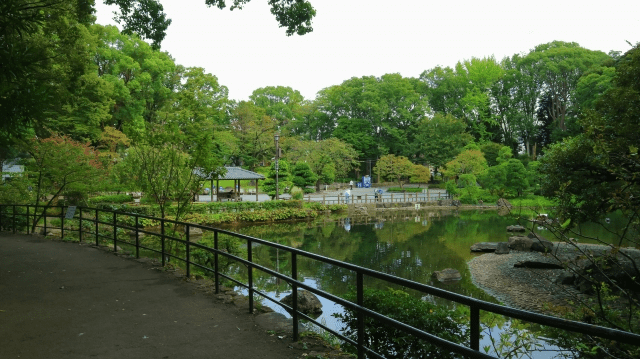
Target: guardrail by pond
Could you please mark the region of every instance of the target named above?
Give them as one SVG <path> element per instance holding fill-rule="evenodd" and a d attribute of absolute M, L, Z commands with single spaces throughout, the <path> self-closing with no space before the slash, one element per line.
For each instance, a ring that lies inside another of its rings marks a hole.
<path fill-rule="evenodd" d="M 161 255 L 163 267 L 169 258 L 182 262 L 186 268 L 186 275 L 190 278 L 192 267 L 213 275 L 215 282 L 215 292 L 219 294 L 221 277 L 226 279 L 248 290 L 249 312 L 254 312 L 254 295 L 258 295 L 282 307 L 293 315 L 293 340 L 297 341 L 299 336 L 297 323 L 302 319 L 309 321 L 356 347 L 358 352 L 358 358 L 364 358 L 368 355 L 378 358 L 385 358 L 368 348 L 364 340 L 364 323 L 366 317 L 371 317 L 435 345 L 465 356 L 475 358 L 494 358 L 480 351 L 480 310 L 564 330 L 613 340 L 617 342 L 640 346 L 640 335 L 614 329 L 606 328 L 512 308 L 475 299 L 430 286 L 264 240 L 216 228 L 137 214 L 85 207 L 10 205 L 0 204 L 0 230 L 31 233 L 41 228 L 46 235 L 50 231 L 52 220 L 60 222 L 58 229 L 61 238 L 76 236 L 80 242 L 91 241 L 98 245 L 106 243 L 113 244 L 113 249 L 116 253 L 120 245 L 127 245 L 135 249 L 135 256 L 139 258 L 141 249 Z M 371 277 L 445 299 L 470 308 L 470 347 L 459 345 L 438 337 L 436 333 L 427 333 L 363 307 L 364 277 Z M 295 298 L 301 288 L 356 311 L 358 316 L 357 342 L 348 338 L 309 317 L 297 310 L 297 301 L 293 300 L 291 306 L 285 305 L 254 287 L 254 269 L 285 281 L 291 286 Z M 325 291 L 309 286 L 298 280 L 298 262 L 302 258 L 340 267 L 355 272 L 356 303 L 351 302 Z M 291 275 L 289 276 L 253 262 L 253 244 L 259 244 L 283 250 L 290 254 Z M 247 283 L 219 271 L 220 256 L 247 266 Z M 222 236 L 232 236 L 247 243 L 247 259 L 226 252 L 219 246 Z M 194 228 L 214 234 L 213 249 L 190 240 L 191 233 Z M 213 262 L 197 263 L 191 259 L 195 249 L 213 254 Z M 143 219 L 161 223 L 159 232 L 146 230 L 141 227 Z M 140 237 L 150 235 L 161 243 L 154 248 L 148 245 L 141 245 Z M 181 229 L 179 238 L 167 233 L 167 224 Z M 184 251 L 167 250 L 168 247 L 183 246 Z"/>

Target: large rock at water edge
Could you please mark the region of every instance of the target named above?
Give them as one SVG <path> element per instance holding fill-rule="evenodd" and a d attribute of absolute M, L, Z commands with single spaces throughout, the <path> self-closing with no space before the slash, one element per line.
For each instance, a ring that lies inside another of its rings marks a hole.
<path fill-rule="evenodd" d="M 322 305 L 318 298 L 312 293 L 308 291 L 298 291 L 297 309 L 298 311 L 310 316 L 319 316 L 322 312 Z M 282 303 L 292 307 L 293 301 L 293 293 L 281 299 Z"/>
<path fill-rule="evenodd" d="M 507 199 L 501 198 L 497 201 L 497 207 L 502 207 L 510 209 L 514 207 L 506 200 Z"/>
<path fill-rule="evenodd" d="M 513 226 L 509 226 L 505 229 L 509 232 L 525 232 L 526 230 L 526 228 L 520 225 L 511 225 Z"/>
<path fill-rule="evenodd" d="M 499 244 L 496 242 L 480 242 L 474 244 L 470 247 L 471 252 L 494 252 Z"/>
<path fill-rule="evenodd" d="M 438 281 L 443 282 L 447 282 L 456 281 L 461 279 L 461 275 L 458 270 L 450 268 L 447 268 L 440 271 L 435 271 L 432 276 L 436 278 Z"/>
<path fill-rule="evenodd" d="M 509 254 L 510 251 L 507 242 L 499 242 L 495 251 L 495 254 Z"/>
<path fill-rule="evenodd" d="M 511 250 L 530 252 L 528 251 L 543 252 L 550 252 L 553 248 L 553 243 L 549 241 L 540 238 L 536 239 L 522 236 L 516 236 L 514 237 L 510 237 L 508 242 L 508 246 Z"/>
<path fill-rule="evenodd" d="M 523 268 L 544 269 L 561 269 L 565 268 L 561 265 L 557 263 L 552 263 L 547 261 L 525 260 L 526 261 L 521 261 L 514 264 L 513 266 L 516 268 Z"/>

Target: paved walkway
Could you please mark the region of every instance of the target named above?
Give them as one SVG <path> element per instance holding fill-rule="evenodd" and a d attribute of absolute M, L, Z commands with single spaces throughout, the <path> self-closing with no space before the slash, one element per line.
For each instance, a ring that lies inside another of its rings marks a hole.
<path fill-rule="evenodd" d="M 302 349 L 302 343 L 292 343 L 290 336 L 280 339 L 255 324 L 255 316 L 248 313 L 248 309 L 225 304 L 196 289 L 195 285 L 147 264 L 87 245 L 48 240 L 38 236 L 5 234 L 0 234 L 0 358 L 116 358 L 120 359 L 135 358 L 300 358 L 310 351 Z"/>

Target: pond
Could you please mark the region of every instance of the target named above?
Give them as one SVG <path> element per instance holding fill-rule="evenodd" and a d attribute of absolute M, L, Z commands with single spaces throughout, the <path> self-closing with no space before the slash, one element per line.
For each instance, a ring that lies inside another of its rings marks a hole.
<path fill-rule="evenodd" d="M 421 211 L 392 212 L 375 219 L 336 218 L 307 222 L 260 225 L 232 228 L 237 232 L 271 241 L 360 266 L 445 289 L 453 292 L 491 302 L 497 301 L 472 283 L 467 262 L 478 254 L 470 252 L 470 246 L 477 242 L 506 241 L 511 234 L 506 231 L 506 227 L 517 223 L 513 217 L 499 215 L 493 210 L 452 211 L 425 210 Z M 355 285 L 355 276 L 349 271 L 330 265 L 303 259 L 298 261 L 298 276 L 305 283 L 336 295 L 342 295 Z M 253 251 L 254 261 L 290 276 L 290 254 L 265 246 L 256 246 Z M 257 288 L 280 300 L 291 292 L 290 287 L 284 282 L 256 271 L 254 277 Z M 327 324 L 332 329 L 339 330 L 342 324 L 331 315 L 342 312 L 342 307 L 328 300 L 319 297 L 323 305 L 323 313 L 318 320 Z M 440 283 L 432 278 L 432 272 L 446 268 L 455 268 L 462 274 L 462 280 L 449 284 Z M 584 233 L 589 233 L 595 237 L 612 239 L 608 228 L 595 225 L 586 225 L 581 228 Z M 384 289 L 388 284 L 365 277 L 365 285 Z M 534 226 L 536 232 L 553 241 L 553 235 L 541 227 Z M 264 304 L 288 316 L 282 308 L 265 299 Z M 623 219 L 613 217 L 611 223 L 612 228 L 621 225 Z M 451 304 L 432 298 L 424 298 L 445 305 Z"/>

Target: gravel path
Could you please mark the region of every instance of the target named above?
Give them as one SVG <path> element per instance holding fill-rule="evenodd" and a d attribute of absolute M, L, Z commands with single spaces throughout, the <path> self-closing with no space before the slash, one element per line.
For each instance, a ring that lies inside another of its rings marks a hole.
<path fill-rule="evenodd" d="M 511 253 L 499 255 L 492 253 L 488 253 L 474 258 L 468 263 L 474 284 L 506 305 L 522 309 L 546 313 L 545 304 L 549 304 L 553 306 L 567 306 L 567 301 L 583 295 L 570 286 L 555 284 L 554 280 L 564 271 L 560 269 L 545 269 L 513 268 L 514 263 L 525 260 L 545 260 L 554 261 L 552 257 L 534 252 L 520 252 L 512 251 Z"/>

